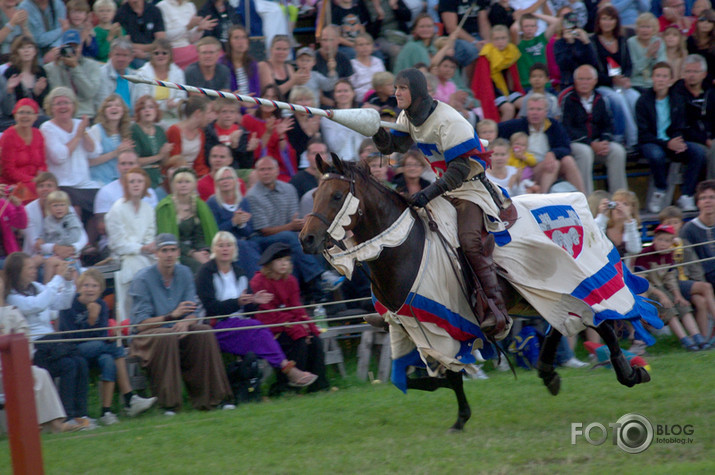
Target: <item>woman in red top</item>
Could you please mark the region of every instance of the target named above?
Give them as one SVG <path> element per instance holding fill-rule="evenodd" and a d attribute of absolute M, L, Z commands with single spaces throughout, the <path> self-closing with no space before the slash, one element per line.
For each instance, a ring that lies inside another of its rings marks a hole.
<path fill-rule="evenodd" d="M 241 125 L 249 132 L 260 138 L 261 142 L 254 152 L 255 160 L 267 156 L 273 157 L 280 163 L 280 173 L 278 179 L 287 182 L 298 171 L 296 153 L 288 141 L 286 132 L 293 129 L 294 120 L 292 117 L 282 118 L 280 110 L 270 106 L 260 106 L 254 110 L 253 115 L 244 114 Z M 269 100 L 282 101 L 283 99 L 278 88 L 275 84 L 269 84 L 262 92 L 261 97 Z"/>
<path fill-rule="evenodd" d="M 167 131 L 167 141 L 174 145 L 169 155 L 181 155 L 196 172 L 199 178 L 209 173 L 209 169 L 204 152 L 206 140 L 204 130 L 211 120 L 208 112 L 210 100 L 204 96 L 192 96 L 179 106 L 181 121 L 171 126 Z"/>
<path fill-rule="evenodd" d="M 47 170 L 44 139 L 39 129 L 32 127 L 39 114 L 39 106 L 33 99 L 25 98 L 18 101 L 13 111 L 14 120 L 16 124 L 5 131 L 0 139 L 0 159 L 1 167 L 0 182 L 9 185 L 23 185 L 24 190 L 19 190 L 14 194 L 20 197 L 23 202 L 28 202 L 37 198 L 35 187 L 33 180 L 40 172 Z"/>

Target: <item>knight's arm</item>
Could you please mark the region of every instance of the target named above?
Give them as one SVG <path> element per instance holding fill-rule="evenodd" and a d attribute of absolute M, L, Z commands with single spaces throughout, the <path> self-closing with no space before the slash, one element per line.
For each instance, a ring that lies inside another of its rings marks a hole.
<path fill-rule="evenodd" d="M 407 152 L 414 142 L 413 141 L 409 134 L 403 133 L 394 134 L 389 132 L 384 128 L 380 128 L 376 134 L 372 136 L 374 142 L 378 150 L 384 155 L 388 155 L 394 152 L 404 153 Z"/>
<path fill-rule="evenodd" d="M 468 176 L 470 172 L 470 158 L 464 156 L 460 156 L 448 162 L 446 170 L 442 177 L 438 179 L 423 190 L 415 194 L 413 201 L 414 206 L 423 207 L 430 201 L 446 192 L 451 191 L 461 186 Z"/>

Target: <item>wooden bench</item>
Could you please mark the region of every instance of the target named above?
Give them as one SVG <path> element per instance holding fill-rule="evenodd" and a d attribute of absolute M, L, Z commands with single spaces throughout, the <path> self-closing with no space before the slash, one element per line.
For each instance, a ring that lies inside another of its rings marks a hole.
<path fill-rule="evenodd" d="M 338 341 L 339 338 L 362 336 L 369 329 L 373 328 L 370 324 L 362 323 L 363 324 L 336 326 L 327 328 L 320 336 L 324 343 L 325 365 L 337 365 L 339 373 L 342 377 L 346 376 L 343 353 Z"/>
<path fill-rule="evenodd" d="M 357 377 L 363 381 L 368 380 L 369 369 L 371 358 L 374 350 L 378 356 L 378 372 L 377 379 L 382 382 L 388 381 L 390 377 L 391 367 L 391 351 L 389 334 L 386 330 L 374 327 L 372 327 L 363 332 L 358 351 Z"/>

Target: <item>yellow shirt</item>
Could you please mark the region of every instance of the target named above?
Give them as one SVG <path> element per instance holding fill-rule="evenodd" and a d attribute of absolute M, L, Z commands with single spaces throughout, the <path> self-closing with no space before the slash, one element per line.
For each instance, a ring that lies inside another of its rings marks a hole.
<path fill-rule="evenodd" d="M 500 90 L 502 94 L 506 96 L 510 94 L 503 72 L 514 64 L 520 58 L 521 53 L 516 45 L 509 43 L 504 50 L 499 50 L 491 43 L 485 44 L 480 52 L 480 56 L 484 56 L 489 60 L 491 78 L 496 88 Z"/>
<path fill-rule="evenodd" d="M 510 156 L 508 160 L 507 165 L 515 167 L 519 169 L 525 168 L 527 166 L 531 167 L 535 167 L 538 163 L 537 159 L 532 153 L 528 152 L 524 152 L 524 160 L 521 160 L 515 157 L 514 151 L 510 151 Z"/>

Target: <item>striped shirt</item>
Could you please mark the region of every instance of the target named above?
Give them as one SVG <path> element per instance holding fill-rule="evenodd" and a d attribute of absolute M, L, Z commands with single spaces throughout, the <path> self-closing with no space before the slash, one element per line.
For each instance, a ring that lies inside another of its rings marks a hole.
<path fill-rule="evenodd" d="M 275 187 L 271 190 L 259 182 L 252 187 L 246 196 L 250 206 L 252 214 L 252 221 L 254 229 L 259 231 L 265 228 L 285 225 L 291 221 L 298 211 L 298 207 L 299 201 L 296 189 L 290 184 L 280 181 L 275 181 Z"/>

